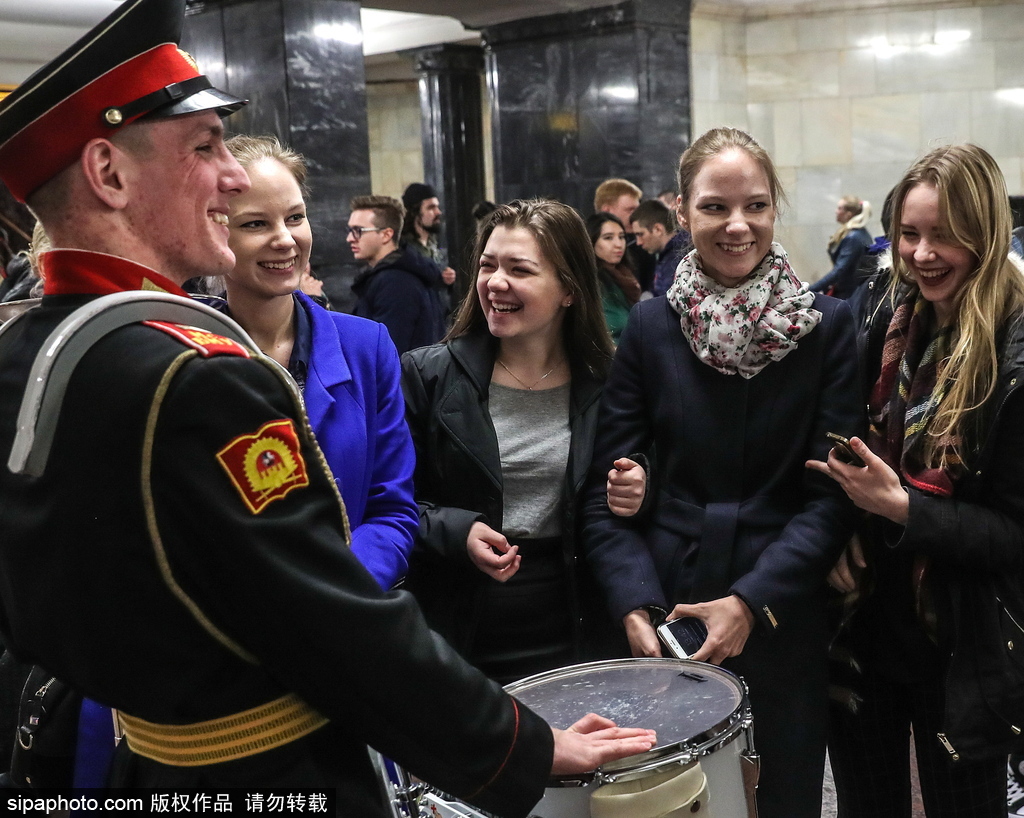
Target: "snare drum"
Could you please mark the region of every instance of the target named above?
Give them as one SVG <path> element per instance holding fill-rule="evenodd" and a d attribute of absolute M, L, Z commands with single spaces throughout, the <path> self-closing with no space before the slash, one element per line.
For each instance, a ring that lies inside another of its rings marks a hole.
<path fill-rule="evenodd" d="M 691 791 L 689 806 L 701 818 L 756 818 L 755 789 L 759 762 L 753 747 L 752 720 L 744 682 L 733 674 L 709 664 L 680 659 L 623 659 L 572 666 L 540 674 L 506 686 L 506 690 L 557 728 L 565 729 L 590 712 L 612 719 L 619 727 L 638 727 L 657 730 L 658 745 L 649 752 L 605 765 L 589 775 L 553 779 L 533 813 L 540 818 L 591 818 L 591 799 L 596 793 L 595 814 L 600 800 L 602 815 L 619 814 L 612 805 L 623 790 L 650 791 L 655 787 L 673 787 L 664 783 L 674 771 L 685 774 L 675 792 Z M 706 777 L 707 793 L 701 792 L 701 781 Z M 669 814 L 668 808 L 654 814 Z"/>
<path fill-rule="evenodd" d="M 727 671 L 705 663 L 676 659 L 623 659 L 571 666 L 530 677 L 506 686 L 506 690 L 556 728 L 565 729 L 590 712 L 612 719 L 619 727 L 638 727 L 657 730 L 659 744 L 649 752 L 608 764 L 589 774 L 553 779 L 530 815 L 539 818 L 590 818 L 594 815 L 639 818 L 641 809 L 626 791 L 641 792 L 640 800 L 667 791 L 679 800 L 648 814 L 673 815 L 673 808 L 697 818 L 756 818 L 755 790 L 759 766 L 752 739 L 752 718 L 743 681 Z M 406 774 L 399 770 L 400 783 L 386 781 L 394 818 L 448 818 L 484 815 L 459 802 L 422 785 L 410 786 Z"/>

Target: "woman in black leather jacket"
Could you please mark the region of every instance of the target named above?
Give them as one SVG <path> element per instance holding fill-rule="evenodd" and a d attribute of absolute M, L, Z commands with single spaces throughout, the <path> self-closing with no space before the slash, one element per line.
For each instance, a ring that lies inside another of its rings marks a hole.
<path fill-rule="evenodd" d="M 851 441 L 865 467 L 844 464 L 835 457 L 808 465 L 831 475 L 870 516 L 864 548 L 853 542 L 829 577 L 831 585 L 860 599 L 838 643 L 851 661 L 849 708 L 833 708 L 829 746 L 842 816 L 909 816 L 909 729 L 912 725 L 927 816 L 1005 816 L 1006 753 L 1024 746 L 1024 630 L 1024 404 L 1024 274 L 1008 254 L 1011 225 L 1005 186 L 996 162 L 983 149 L 968 145 L 936 149 L 912 166 L 895 190 L 892 231 L 894 273 L 887 288 L 876 285 L 864 303 L 863 335 L 871 429 L 867 441 Z"/>
<path fill-rule="evenodd" d="M 593 250 L 581 219 L 570 207 L 551 201 L 519 201 L 498 207 L 480 233 L 474 257 L 479 263 L 475 289 L 467 294 L 446 342 L 406 353 L 402 359 L 407 415 L 417 454 L 415 492 L 420 511 L 420 530 L 410 561 L 406 587 L 418 598 L 429 622 L 465 656 L 492 677 L 504 682 L 607 653 L 614 632 L 576 550 L 578 497 L 590 463 L 599 395 L 613 353 L 602 311 Z M 609 505 L 619 514 L 638 509 L 646 481 L 642 466 L 622 458 L 609 476 Z"/>

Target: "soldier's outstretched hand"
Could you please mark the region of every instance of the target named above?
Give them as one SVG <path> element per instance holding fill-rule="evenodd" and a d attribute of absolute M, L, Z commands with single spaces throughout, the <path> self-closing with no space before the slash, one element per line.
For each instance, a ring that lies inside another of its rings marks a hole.
<path fill-rule="evenodd" d="M 650 750 L 656 743 L 656 731 L 638 728 L 620 728 L 612 721 L 591 712 L 565 730 L 552 728 L 554 736 L 554 755 L 552 767 L 552 775 L 562 775 L 588 772 L 605 763 Z"/>

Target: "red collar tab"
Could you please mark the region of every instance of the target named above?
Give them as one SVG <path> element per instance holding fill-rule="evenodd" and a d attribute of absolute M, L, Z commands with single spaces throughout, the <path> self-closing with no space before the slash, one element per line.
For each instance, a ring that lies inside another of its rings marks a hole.
<path fill-rule="evenodd" d="M 137 290 L 164 292 L 187 297 L 186 293 L 176 284 L 166 277 L 147 267 L 117 256 L 81 250 L 52 250 L 41 255 L 40 261 L 44 283 L 44 295 L 105 295 L 119 292 Z"/>

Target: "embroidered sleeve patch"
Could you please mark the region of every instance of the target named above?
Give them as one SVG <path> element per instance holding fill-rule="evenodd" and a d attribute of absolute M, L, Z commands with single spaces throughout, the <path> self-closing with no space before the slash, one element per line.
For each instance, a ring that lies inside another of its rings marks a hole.
<path fill-rule="evenodd" d="M 255 433 L 236 437 L 216 455 L 218 460 L 253 514 L 258 514 L 273 501 L 281 499 L 294 489 L 309 486 L 309 479 L 293 420 L 285 419 L 266 423 Z"/>
<path fill-rule="evenodd" d="M 226 354 L 249 358 L 251 354 L 244 346 L 230 339 L 199 328 L 159 321 L 144 321 L 143 324 L 158 329 L 175 338 L 191 348 L 196 350 L 204 357 L 209 357 L 220 354 Z"/>

